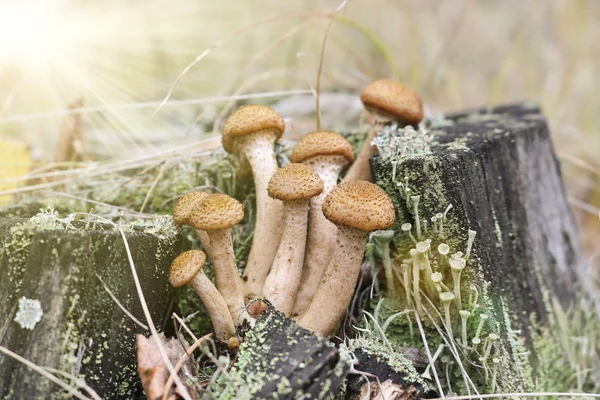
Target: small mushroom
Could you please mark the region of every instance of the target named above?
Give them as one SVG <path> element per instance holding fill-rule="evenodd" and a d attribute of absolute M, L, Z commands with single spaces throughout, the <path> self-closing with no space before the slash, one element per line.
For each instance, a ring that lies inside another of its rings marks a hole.
<path fill-rule="evenodd" d="M 245 293 L 261 293 L 263 284 L 273 262 L 282 233 L 283 206 L 280 202 L 270 198 L 267 193 L 267 185 L 272 176 L 278 168 L 274 147 L 275 143 L 283 134 L 285 127 L 282 117 L 269 107 L 258 105 L 247 105 L 240 108 L 230 115 L 224 125 L 222 132 L 222 143 L 225 150 L 231 153 L 239 153 L 244 154 L 251 166 L 256 188 L 256 221 L 253 242 L 244 273 Z"/>
<path fill-rule="evenodd" d="M 218 340 L 227 343 L 229 339 L 236 336 L 236 332 L 232 317 L 225 301 L 217 289 L 210 280 L 204 273 L 202 269 L 206 259 L 205 253 L 200 250 L 189 250 L 179 255 L 172 263 L 170 268 L 169 281 L 174 288 L 178 288 L 188 284 L 192 287 L 197 294 L 207 310 L 213 325 L 214 332 Z"/>
<path fill-rule="evenodd" d="M 268 196 L 283 202 L 284 211 L 283 234 L 272 266 L 263 288 L 263 296 L 270 301 L 276 309 L 282 312 L 287 316 L 291 314 L 301 281 L 307 233 L 308 213 L 309 200 L 323 191 L 323 182 L 313 170 L 304 164 L 292 163 L 278 170 L 271 179 L 268 186 Z"/>
<path fill-rule="evenodd" d="M 382 79 L 373 82 L 361 91 L 360 97 L 365 107 L 372 115 L 374 122 L 357 157 L 356 161 L 349 170 L 345 177 L 345 181 L 360 180 L 372 180 L 369 159 L 377 153 L 377 148 L 371 143 L 384 124 L 396 121 L 400 126 L 417 125 L 423 118 L 423 107 L 421 99 L 413 90 L 399 83 L 390 80 Z"/>
<path fill-rule="evenodd" d="M 213 264 L 215 272 L 215 282 L 217 288 L 225 300 L 235 323 L 239 325 L 245 320 L 252 321 L 245 308 L 241 282 L 238 273 L 232 241 L 231 228 L 239 223 L 243 218 L 244 214 L 243 205 L 235 199 L 226 194 L 208 194 L 197 205 L 189 220 L 192 227 L 206 231 L 208 234 L 213 252 Z"/>
<path fill-rule="evenodd" d="M 176 224 L 181 225 L 189 225 L 189 217 L 193 212 L 194 208 L 208 193 L 197 191 L 189 192 L 180 197 L 176 203 L 173 210 L 173 219 Z M 198 229 L 194 229 L 209 259 L 212 260 L 212 250 L 210 247 L 210 240 L 207 233 L 205 231 Z"/>
<path fill-rule="evenodd" d="M 353 295 L 360 271 L 368 233 L 375 230 L 382 230 L 390 228 L 395 220 L 395 212 L 393 203 L 387 194 L 377 185 L 364 181 L 343 182 L 335 187 L 324 200 L 323 209 L 324 216 L 338 227 L 338 232 L 336 246 L 330 262 L 308 309 L 297 321 L 300 325 L 320 335 L 328 336 L 334 333 L 344 315 Z"/>
<path fill-rule="evenodd" d="M 310 133 L 297 143 L 291 155 L 291 162 L 306 164 L 316 172 L 323 181 L 324 191 L 310 200 L 307 243 L 302 276 L 302 281 L 292 313 L 299 315 L 305 311 L 316 291 L 333 252 L 337 233 L 337 227 L 325 218 L 322 211 L 322 205 L 325 198 L 337 183 L 339 174 L 349 166 L 354 160 L 354 154 L 351 144 L 342 136 L 332 131 L 320 131 Z"/>

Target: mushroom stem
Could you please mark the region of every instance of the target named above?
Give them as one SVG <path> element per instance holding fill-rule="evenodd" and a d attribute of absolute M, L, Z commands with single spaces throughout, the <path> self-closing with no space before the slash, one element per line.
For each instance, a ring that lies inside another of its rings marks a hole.
<path fill-rule="evenodd" d="M 264 282 L 275 257 L 282 233 L 283 206 L 280 201 L 270 198 L 267 193 L 268 183 L 272 176 L 278 169 L 278 165 L 273 148 L 276 140 L 276 135 L 267 135 L 262 131 L 238 138 L 238 146 L 245 155 L 251 165 L 255 183 L 256 195 L 256 221 L 253 242 L 244 273 L 245 287 L 245 293 L 261 293 Z"/>
<path fill-rule="evenodd" d="M 338 225 L 338 234 L 334 252 L 316 293 L 307 311 L 297 319 L 298 324 L 322 336 L 328 336 L 334 333 L 346 311 L 352 297 L 358 278 L 367 238 L 367 233 L 357 229 Z"/>
<path fill-rule="evenodd" d="M 348 171 L 344 178 L 344 181 L 354 181 L 359 180 L 372 181 L 372 175 L 369 162 L 370 158 L 378 153 L 377 147 L 372 144 L 378 132 L 382 130 L 384 123 L 380 122 L 375 122 L 370 128 L 367 134 L 364 142 L 359 153 L 358 154 L 355 161 Z"/>
<path fill-rule="evenodd" d="M 246 311 L 242 289 L 235 258 L 231 234 L 231 228 L 208 231 L 210 242 L 214 249 L 219 249 L 213 253 L 213 261 L 215 273 L 215 281 L 217 289 L 222 295 L 234 320 L 237 325 L 241 324 L 244 320 L 253 321 L 253 320 Z"/>
<path fill-rule="evenodd" d="M 308 216 L 308 230 L 305 255 L 302 274 L 302 279 L 293 310 L 293 314 L 302 314 L 308 307 L 318 287 L 325 270 L 332 256 L 337 234 L 337 227 L 325 218 L 322 211 L 323 200 L 335 186 L 339 175 L 343 169 L 345 157 L 337 156 L 340 162 L 332 162 L 332 157 L 316 156 L 304 162 L 317 173 L 323 182 L 324 189 L 322 193 L 310 199 L 310 208 Z"/>
<path fill-rule="evenodd" d="M 209 261 L 213 262 L 213 251 L 210 243 L 210 239 L 208 233 L 205 231 L 198 229 L 193 228 L 195 229 L 194 230 L 209 260 Z"/>
<path fill-rule="evenodd" d="M 308 217 L 308 200 L 295 200 L 291 201 L 284 201 L 284 208 L 285 214 L 282 238 L 270 272 L 265 281 L 263 292 L 264 297 L 270 301 L 275 308 L 287 316 L 291 314 L 301 280 L 307 232 L 306 228 Z"/>
<path fill-rule="evenodd" d="M 236 332 L 232 317 L 228 309 L 228 307 L 222 295 L 216 288 L 208 277 L 201 271 L 188 283 L 194 290 L 204 305 L 208 313 L 212 323 L 215 334 L 218 340 L 226 343 L 232 337 L 236 337 Z"/>

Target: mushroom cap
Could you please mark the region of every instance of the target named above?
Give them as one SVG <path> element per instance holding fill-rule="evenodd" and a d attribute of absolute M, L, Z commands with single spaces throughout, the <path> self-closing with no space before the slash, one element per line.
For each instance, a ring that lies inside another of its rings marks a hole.
<path fill-rule="evenodd" d="M 185 194 L 179 198 L 174 207 L 173 212 L 173 219 L 176 224 L 187 224 L 190 215 L 196 205 L 200 201 L 209 194 L 207 193 L 198 191 L 194 191 Z"/>
<path fill-rule="evenodd" d="M 185 285 L 195 277 L 202 269 L 206 259 L 206 254 L 201 250 L 190 250 L 178 255 L 171 264 L 169 276 L 169 280 L 174 289 Z"/>
<path fill-rule="evenodd" d="M 388 116 L 390 116 L 407 124 L 414 125 L 418 124 L 423 118 L 423 105 L 419 96 L 411 89 L 397 82 L 385 79 L 381 79 L 373 82 L 366 87 L 361 91 L 360 98 L 364 105 L 368 110 Z"/>
<path fill-rule="evenodd" d="M 380 187 L 370 182 L 364 181 L 349 181 L 337 185 L 326 197 L 323 204 L 322 209 L 324 215 L 328 220 L 337 225 L 341 225 L 367 232 L 391 228 L 395 220 L 395 210 L 391 199 Z"/>
<path fill-rule="evenodd" d="M 295 200 L 309 199 L 321 193 L 324 189 L 324 185 L 319 175 L 306 165 L 298 163 L 293 163 L 281 168 L 273 174 L 269 182 L 267 189 L 269 196 L 275 199 L 286 201 Z"/>
<path fill-rule="evenodd" d="M 265 130 L 274 135 L 279 139 L 285 130 L 285 124 L 283 119 L 279 114 L 269 107 L 262 105 L 255 105 L 253 104 L 240 107 L 229 116 L 224 125 L 222 132 L 222 144 L 225 150 L 230 153 L 235 152 L 234 143 L 236 138 Z"/>
<path fill-rule="evenodd" d="M 352 163 L 355 157 L 353 148 L 349 142 L 342 135 L 329 131 L 318 131 L 309 133 L 296 144 L 293 150 L 290 158 L 293 163 L 299 163 L 316 156 L 343 156 L 347 161 L 346 167 Z"/>
<path fill-rule="evenodd" d="M 206 231 L 210 231 L 226 229 L 238 224 L 243 219 L 244 213 L 244 207 L 239 201 L 225 194 L 216 193 L 214 194 L 209 194 L 200 201 L 195 208 L 193 213 L 189 218 L 189 224 L 194 228 Z"/>

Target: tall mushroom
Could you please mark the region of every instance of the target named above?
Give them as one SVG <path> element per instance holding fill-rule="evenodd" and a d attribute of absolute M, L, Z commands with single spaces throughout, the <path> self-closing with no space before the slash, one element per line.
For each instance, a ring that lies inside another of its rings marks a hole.
<path fill-rule="evenodd" d="M 263 295 L 272 303 L 274 307 L 288 316 L 291 314 L 301 281 L 307 233 L 308 211 L 309 200 L 323 191 L 323 182 L 317 173 L 304 164 L 292 163 L 278 170 L 271 179 L 268 186 L 268 196 L 283 202 L 284 212 L 283 234 L 272 266 L 263 288 Z"/>
<path fill-rule="evenodd" d="M 197 294 L 204 305 L 211 319 L 215 334 L 218 340 L 227 343 L 229 339 L 236 336 L 236 332 L 232 317 L 225 301 L 222 296 L 210 280 L 204 273 L 202 269 L 206 259 L 206 254 L 200 250 L 190 250 L 178 255 L 172 263 L 170 268 L 169 281 L 174 288 L 178 288 L 188 284 L 192 287 Z"/>
<path fill-rule="evenodd" d="M 208 193 L 197 191 L 189 192 L 180 197 L 176 203 L 173 210 L 173 219 L 176 224 L 181 225 L 189 225 L 189 218 L 195 207 Z M 210 240 L 207 233 L 205 231 L 198 229 L 194 229 L 209 259 L 212 260 L 212 250 L 210 247 Z"/>
<path fill-rule="evenodd" d="M 345 177 L 345 181 L 362 180 L 372 181 L 372 176 L 369 163 L 369 159 L 377 153 L 377 148 L 371 144 L 377 133 L 382 130 L 384 125 L 396 121 L 399 126 L 416 125 L 423 119 L 423 106 L 420 97 L 411 89 L 397 82 L 381 79 L 373 82 L 363 89 L 360 96 L 362 102 L 373 118 L 373 122 L 355 162 L 349 170 Z"/>
<path fill-rule="evenodd" d="M 307 309 L 332 255 L 337 233 L 337 227 L 325 218 L 322 211 L 322 205 L 325 198 L 337 183 L 339 174 L 353 162 L 354 154 L 351 144 L 342 136 L 336 133 L 328 131 L 321 131 L 308 134 L 296 144 L 291 155 L 291 162 L 306 164 L 316 172 L 323 181 L 324 191 L 310 200 L 310 204 L 306 250 L 302 275 L 302 281 L 293 310 L 293 314 L 300 315 Z"/>
<path fill-rule="evenodd" d="M 282 226 L 283 208 L 281 202 L 270 198 L 267 193 L 267 184 L 278 167 L 274 149 L 275 142 L 282 136 L 285 126 L 282 117 L 269 107 L 258 105 L 247 105 L 240 108 L 230 115 L 224 125 L 222 133 L 222 143 L 225 150 L 231 153 L 239 153 L 244 154 L 251 166 L 255 182 L 257 214 L 253 242 L 244 273 L 245 289 L 246 293 L 259 294 L 273 262 L 282 233 Z"/>
<path fill-rule="evenodd" d="M 231 228 L 239 223 L 243 218 L 244 214 L 243 205 L 235 199 L 226 194 L 207 194 L 196 206 L 193 213 L 189 218 L 189 223 L 193 228 L 206 231 L 209 237 L 213 254 L 213 264 L 215 272 L 215 280 L 216 286 L 226 302 L 234 321 L 238 326 L 245 320 L 252 321 L 245 308 L 241 282 L 238 273 L 232 241 Z"/>
<path fill-rule="evenodd" d="M 344 315 L 352 297 L 359 274 L 364 253 L 368 232 L 390 228 L 395 220 L 395 210 L 391 199 L 381 188 L 374 184 L 364 181 L 343 182 L 334 188 L 326 198 L 323 204 L 323 212 L 326 218 L 338 226 L 337 242 L 334 252 L 316 293 L 307 311 L 298 318 L 298 324 L 320 335 L 328 336 L 334 333 Z"/>

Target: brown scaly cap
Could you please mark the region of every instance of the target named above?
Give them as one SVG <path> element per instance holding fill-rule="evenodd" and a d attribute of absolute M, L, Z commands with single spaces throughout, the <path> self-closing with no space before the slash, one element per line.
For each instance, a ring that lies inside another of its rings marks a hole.
<path fill-rule="evenodd" d="M 190 250 L 178 255 L 172 263 L 170 269 L 169 280 L 174 289 L 185 285 L 195 277 L 202 269 L 206 259 L 206 254 L 200 250 Z"/>
<path fill-rule="evenodd" d="M 207 231 L 226 229 L 238 224 L 243 219 L 244 213 L 244 209 L 242 203 L 231 197 L 225 194 L 216 193 L 218 194 L 207 194 L 196 206 L 193 213 L 189 218 L 189 225 L 196 229 Z"/>
<path fill-rule="evenodd" d="M 291 163 L 275 172 L 268 184 L 267 191 L 270 197 L 280 200 L 294 200 L 309 199 L 321 193 L 324 189 L 323 182 L 317 173 L 304 164 Z"/>
<path fill-rule="evenodd" d="M 222 144 L 225 150 L 230 153 L 234 152 L 234 142 L 236 138 L 261 131 L 268 131 L 279 139 L 285 130 L 285 124 L 283 119 L 279 114 L 269 107 L 261 105 L 247 105 L 239 108 L 229 116 L 224 125 L 222 132 Z"/>
<path fill-rule="evenodd" d="M 190 215 L 194 208 L 208 193 L 196 191 L 187 193 L 181 197 L 177 201 L 173 210 L 173 219 L 176 224 L 187 224 Z"/>
<path fill-rule="evenodd" d="M 384 115 L 388 115 L 403 122 L 404 124 L 416 125 L 422 120 L 424 115 L 422 102 L 419 96 L 411 89 L 399 83 L 389 80 L 382 79 L 373 82 L 361 91 L 360 98 L 366 108 Z"/>
<path fill-rule="evenodd" d="M 296 144 L 291 155 L 291 162 L 298 163 L 315 156 L 320 156 L 337 155 L 345 157 L 349 166 L 354 160 L 354 152 L 352 146 L 343 136 L 331 131 L 316 131 L 308 134 Z"/>
<path fill-rule="evenodd" d="M 395 220 L 395 210 L 391 199 L 380 187 L 372 183 L 365 181 L 351 181 L 339 184 L 329 193 L 325 199 L 322 207 L 323 213 L 328 220 L 337 225 L 341 225 L 367 232 L 391 228 Z"/>

